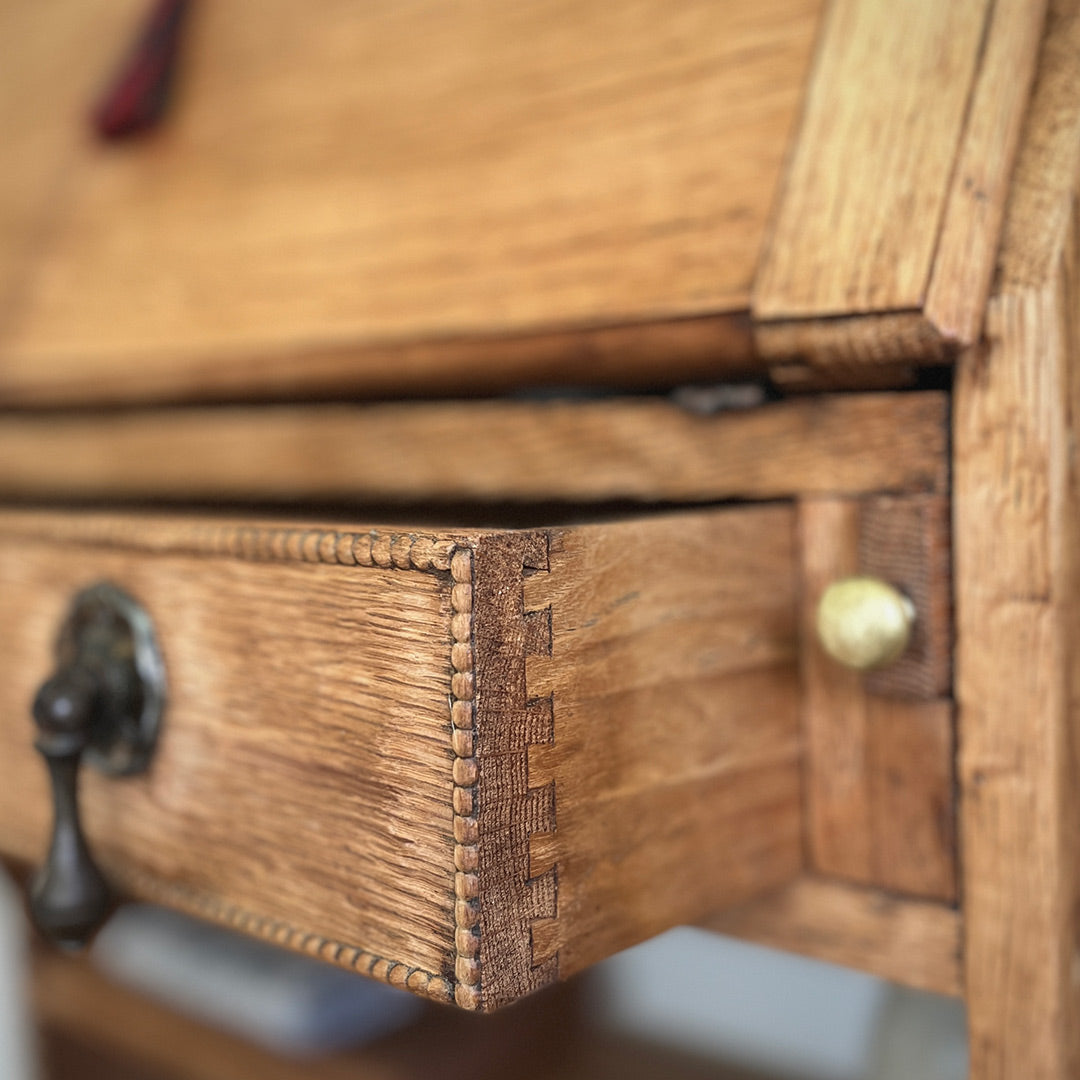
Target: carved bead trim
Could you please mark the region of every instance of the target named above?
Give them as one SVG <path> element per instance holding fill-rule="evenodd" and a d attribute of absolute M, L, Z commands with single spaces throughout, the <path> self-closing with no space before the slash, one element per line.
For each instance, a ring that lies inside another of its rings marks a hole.
<path fill-rule="evenodd" d="M 475 1010 L 481 1005 L 481 968 L 480 961 L 478 864 L 479 860 L 478 831 L 475 802 L 478 771 L 474 740 L 475 686 L 473 643 L 473 559 L 471 550 L 458 548 L 450 559 L 452 621 L 451 739 L 454 754 L 453 773 L 453 811 L 455 883 L 455 1001 L 460 1007 Z"/>
<path fill-rule="evenodd" d="M 61 514 L 29 511 L 3 514 L 2 523 L 6 535 L 33 537 L 49 541 L 234 558 L 257 561 L 303 562 L 420 571 L 448 572 L 455 547 L 454 539 L 418 533 L 357 532 L 323 528 L 294 528 L 264 524 L 241 525 L 156 519 L 137 516 Z"/>
<path fill-rule="evenodd" d="M 110 876 L 124 885 L 128 891 L 284 947 L 331 962 L 340 967 L 358 972 L 441 1003 L 449 1003 L 453 997 L 452 983 L 446 977 L 379 956 L 360 947 L 342 943 L 297 928 L 283 921 L 254 914 L 218 898 L 178 884 L 161 881 L 150 875 L 124 868 L 110 868 Z"/>

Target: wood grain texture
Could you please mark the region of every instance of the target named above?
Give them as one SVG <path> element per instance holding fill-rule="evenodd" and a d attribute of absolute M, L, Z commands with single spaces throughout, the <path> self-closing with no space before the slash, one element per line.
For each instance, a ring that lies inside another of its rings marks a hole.
<path fill-rule="evenodd" d="M 272 342 L 228 356 L 226 363 L 215 357 L 202 362 L 159 362 L 139 367 L 132 361 L 119 361 L 106 370 L 104 363 L 83 361 L 81 354 L 21 369 L 7 364 L 0 345 L 0 400 L 7 407 L 51 407 L 128 404 L 171 404 L 191 402 L 445 396 L 503 392 L 536 385 L 647 388 L 690 381 L 740 378 L 760 369 L 746 312 L 506 334 L 460 335 L 356 344 L 278 345 Z"/>
<path fill-rule="evenodd" d="M 870 800 L 866 773 L 867 743 L 866 698 L 860 675 L 836 664 L 817 643 L 816 612 L 823 591 L 834 581 L 857 573 L 858 504 L 851 499 L 802 500 L 798 509 L 803 647 L 801 654 L 803 727 L 806 741 L 807 800 L 806 837 L 810 864 L 825 874 L 864 881 L 872 876 Z"/>
<path fill-rule="evenodd" d="M 712 416 L 696 415 L 670 402 L 629 398 L 603 401 L 502 401 L 157 410 L 93 414 L 8 414 L 0 418 L 0 492 L 6 496 L 158 499 L 460 501 L 569 500 L 573 501 L 767 499 L 806 494 L 857 494 L 874 491 L 943 491 L 947 458 L 947 399 L 942 393 L 850 395 L 778 402 Z"/>
<path fill-rule="evenodd" d="M 867 692 L 876 696 L 926 700 L 950 698 L 952 693 L 953 624 L 950 504 L 944 495 L 881 495 L 867 496 L 859 502 L 858 572 L 890 581 L 911 600 L 919 614 L 907 649 L 902 656 L 884 668 L 866 673 L 864 679 Z"/>
<path fill-rule="evenodd" d="M 984 0 L 907 5 L 902 16 L 890 5 L 851 0 L 835 0 L 825 19 L 791 164 L 786 172 L 772 233 L 755 282 L 753 311 L 761 320 L 804 319 L 920 308 L 947 199 L 954 160 L 963 134 L 967 104 L 978 69 L 980 46 L 991 4 Z"/>
<path fill-rule="evenodd" d="M 150 774 L 124 783 L 86 776 L 87 830 L 111 878 L 132 891 L 467 1009 L 494 1009 L 666 927 L 775 887 L 799 871 L 801 814 L 791 508 L 773 505 L 655 517 L 549 531 L 422 532 L 195 518 L 18 511 L 0 512 L 0 654 L 14 666 L 0 696 L 0 820 L 3 851 L 33 861 L 43 850 L 48 811 L 43 770 L 33 754 L 27 710 L 36 685 L 49 673 L 53 637 L 75 589 L 105 578 L 139 598 L 156 622 L 170 678 L 165 737 Z M 728 853 L 723 871 L 702 872 L 697 861 L 704 844 Z"/>
<path fill-rule="evenodd" d="M 604 525 L 552 531 L 542 548 L 520 534 L 487 538 L 476 548 L 476 730 L 479 759 L 479 934 L 484 951 L 492 941 L 513 943 L 477 972 L 481 1006 L 492 1007 L 557 976 L 564 977 L 677 921 L 685 922 L 795 875 L 801 864 L 792 520 L 790 507 L 762 507 L 646 519 L 630 530 Z M 516 859 L 490 859 L 487 851 L 495 844 L 512 844 Z M 714 864 L 698 857 L 703 846 L 727 853 Z M 481 599 L 502 595 L 502 607 Z M 499 694 L 497 728 L 492 704 Z"/>
<path fill-rule="evenodd" d="M 1045 0 L 993 0 L 985 35 L 978 74 L 972 92 L 962 144 L 954 168 L 924 305 L 926 318 L 946 341 L 973 343 L 979 337 L 994 268 L 1014 162 L 1037 64 L 1047 4 Z"/>
<path fill-rule="evenodd" d="M 106 578 L 120 585 L 153 614 L 168 672 L 168 717 L 152 771 L 146 776 L 119 783 L 90 772 L 84 779 L 86 826 L 93 847 L 113 880 L 137 892 L 335 959 L 342 965 L 390 977 L 388 961 L 401 965 L 418 989 L 446 998 L 453 953 L 451 752 L 445 728 L 449 665 L 449 592 L 438 575 L 373 566 L 360 568 L 288 557 L 262 562 L 195 550 L 169 552 L 168 524 L 161 531 L 162 550 L 140 555 L 138 525 L 129 532 L 126 551 L 78 538 L 79 521 L 70 520 L 70 534 L 24 518 L 29 535 L 0 524 L 0 567 L 5 663 L 2 738 L 5 779 L 0 797 L 4 850 L 23 859 L 39 861 L 48 823 L 47 780 L 32 747 L 27 710 L 37 685 L 50 671 L 54 636 L 77 589 Z M 260 532 L 270 546 L 288 539 L 269 529 Z M 401 678 L 397 657 L 409 656 L 408 678 Z"/>
<path fill-rule="evenodd" d="M 687 0 L 673 8 L 653 0 L 625 6 L 538 0 L 508 6 L 489 0 L 365 5 L 325 0 L 315 21 L 298 0 L 268 0 L 256 21 L 239 2 L 208 5 L 192 17 L 178 107 L 155 138 L 126 148 L 84 146 L 69 165 L 69 183 L 0 338 L 0 389 L 7 400 L 165 397 L 417 386 L 431 379 L 465 388 L 544 376 L 543 363 L 511 373 L 515 347 L 458 353 L 466 370 L 446 372 L 447 352 L 422 343 L 499 338 L 745 312 L 765 225 L 800 102 L 821 0 L 764 0 L 757 4 Z M 123 40 L 112 33 L 85 33 L 83 48 L 107 73 Z M 614 363 L 579 347 L 578 383 Z M 669 357 L 658 347 L 647 361 L 653 376 L 670 377 Z M 727 322 L 718 337 L 745 353 L 745 335 Z M 565 377 L 566 361 L 549 355 L 547 377 Z"/>
<path fill-rule="evenodd" d="M 793 517 L 789 506 L 705 515 L 693 524 L 674 518 L 647 523 L 630 540 L 604 525 L 552 533 L 549 572 L 531 575 L 525 581 L 525 608 L 551 611 L 551 655 L 539 651 L 526 661 L 526 692 L 531 701 L 550 700 L 554 739 L 529 760 L 529 785 L 537 798 L 553 782 L 555 811 L 551 852 L 558 879 L 555 924 L 560 974 L 568 975 L 657 931 L 676 913 L 686 923 L 715 909 L 718 894 L 730 903 L 742 892 L 760 892 L 763 880 L 789 880 L 801 866 L 801 825 Z M 640 565 L 657 566 L 657 573 L 642 577 Z M 634 910 L 630 921 L 616 915 L 627 905 Z"/>
<path fill-rule="evenodd" d="M 956 855 L 952 706 L 947 698 L 950 643 L 948 628 L 950 577 L 937 563 L 940 541 L 934 542 L 921 499 L 868 498 L 864 500 L 824 499 L 803 501 L 799 507 L 801 558 L 803 647 L 801 651 L 803 724 L 806 742 L 807 837 L 810 865 L 819 872 L 909 895 L 952 901 L 956 894 Z M 844 668 L 825 654 L 816 639 L 816 611 L 823 589 L 841 577 L 869 572 L 903 588 L 916 604 L 917 621 L 910 660 L 901 662 L 895 679 L 887 671 L 862 675 Z M 944 502 L 934 496 L 929 521 L 939 520 Z"/>
<path fill-rule="evenodd" d="M 824 387 L 902 384 L 913 364 L 951 362 L 956 345 L 972 343 L 978 336 L 994 266 L 1008 188 L 1035 68 L 1046 0 L 1011 0 L 911 5 L 902 14 L 887 5 L 843 0 L 830 7 L 823 29 L 802 123 L 754 290 L 755 345 L 786 386 Z"/>
<path fill-rule="evenodd" d="M 1005 244 L 986 322 L 987 346 L 964 353 L 959 366 L 954 427 L 961 822 L 964 857 L 965 973 L 973 1077 L 1063 1080 L 1080 1072 L 1080 996 L 1075 978 L 1080 844 L 1078 725 L 1080 721 L 1077 532 L 1080 495 L 1073 444 L 1080 396 L 1075 365 L 1080 354 L 1076 186 L 1080 168 L 1080 10 L 1074 2 L 1054 2 L 1004 229 Z"/>
<path fill-rule="evenodd" d="M 963 994 L 962 947 L 962 921 L 959 911 L 944 904 L 900 898 L 884 892 L 807 876 L 771 895 L 710 918 L 706 926 L 720 932 L 868 972 L 914 988 L 951 996 Z"/>
<path fill-rule="evenodd" d="M 0 175 L 0 326 L 6 325 L 22 294 L 28 263 L 49 234 L 51 216 L 69 195 L 69 170 L 88 140 L 86 114 L 104 75 L 94 51 L 85 49 L 86 38 L 117 39 L 142 12 L 141 0 L 60 0 L 48 5 L 8 2 L 0 6 L 0 39 L 12 45 L 6 51 L 3 82 L 0 86 L 0 129 L 5 147 L 5 165 Z"/>
<path fill-rule="evenodd" d="M 849 387 L 864 389 L 902 387 L 915 382 L 919 366 L 948 364 L 953 360 L 954 352 L 927 323 L 920 312 L 891 312 L 850 317 L 760 322 L 755 325 L 755 346 L 767 365 L 772 380 L 787 392 L 818 391 Z"/>

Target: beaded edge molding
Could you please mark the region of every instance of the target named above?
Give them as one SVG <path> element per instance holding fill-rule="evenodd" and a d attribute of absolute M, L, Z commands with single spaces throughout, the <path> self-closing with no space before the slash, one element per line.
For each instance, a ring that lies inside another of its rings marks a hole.
<path fill-rule="evenodd" d="M 169 905 L 278 945 L 330 962 L 444 1004 L 453 1000 L 453 982 L 444 976 L 383 957 L 357 946 L 348 945 L 293 926 L 281 920 L 255 914 L 219 898 L 173 882 L 165 882 L 148 874 L 109 867 L 111 878 L 128 886 L 131 892 Z"/>
<path fill-rule="evenodd" d="M 0 513 L 0 529 L 9 536 L 160 552 L 231 557 L 255 561 L 280 561 L 424 571 L 449 571 L 452 555 L 458 548 L 458 540 L 423 533 L 338 530 L 326 527 L 302 528 L 265 524 L 223 525 L 201 522 L 185 523 L 151 518 L 117 518 L 29 511 Z"/>
<path fill-rule="evenodd" d="M 462 867 L 475 869 L 478 853 L 472 791 L 477 775 L 472 736 L 474 677 L 472 667 L 472 551 L 450 539 L 415 533 L 362 532 L 265 526 L 225 526 L 134 518 L 122 524 L 115 519 L 29 512 L 0 514 L 0 526 L 6 535 L 108 547 L 129 547 L 157 553 L 183 553 L 268 561 L 292 561 L 432 572 L 451 572 L 451 667 L 451 748 L 453 752 L 453 812 L 455 883 L 455 975 L 453 979 L 294 927 L 282 920 L 256 914 L 207 893 L 137 871 L 109 868 L 114 880 L 128 884 L 131 891 L 282 946 L 314 956 L 437 1001 L 476 1010 L 480 1004 L 478 937 L 472 930 L 477 924 L 477 876 Z"/>
<path fill-rule="evenodd" d="M 473 637 L 473 552 L 461 547 L 453 553 L 450 566 L 452 582 L 451 595 L 452 619 L 451 739 L 454 754 L 453 775 L 454 892 L 455 942 L 455 1002 L 462 1008 L 475 1010 L 481 1007 L 481 979 L 479 922 L 479 829 L 475 809 L 475 790 L 479 773 L 475 752 L 474 726 L 475 718 L 475 683 Z"/>

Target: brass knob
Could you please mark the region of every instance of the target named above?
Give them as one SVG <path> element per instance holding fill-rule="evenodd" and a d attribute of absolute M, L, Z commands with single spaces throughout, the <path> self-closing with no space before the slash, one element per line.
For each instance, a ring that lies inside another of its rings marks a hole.
<path fill-rule="evenodd" d="M 841 664 L 857 670 L 868 670 L 886 665 L 898 659 L 909 645 L 916 614 L 914 606 L 909 598 L 887 582 L 871 577 L 849 577 L 833 583 L 822 594 L 817 613 L 817 630 L 820 643 L 827 653 Z"/>

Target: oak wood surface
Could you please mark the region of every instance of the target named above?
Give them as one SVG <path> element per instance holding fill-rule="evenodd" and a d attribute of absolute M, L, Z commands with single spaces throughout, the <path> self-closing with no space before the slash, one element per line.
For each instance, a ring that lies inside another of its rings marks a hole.
<path fill-rule="evenodd" d="M 778 402 L 709 416 L 697 415 L 671 402 L 652 399 L 457 402 L 126 411 L 91 414 L 0 415 L 0 492 L 6 496 L 307 501 L 372 499 L 423 502 L 475 500 L 649 500 L 766 499 L 803 495 L 944 489 L 947 457 L 947 399 L 941 392 L 850 395 Z"/>
<path fill-rule="evenodd" d="M 0 390 L 7 401 L 144 398 L 422 387 L 428 380 L 462 390 L 495 383 L 566 377 L 566 361 L 527 342 L 518 373 L 515 340 L 533 335 L 736 314 L 705 330 L 706 340 L 745 355 L 750 284 L 807 72 L 821 0 L 643 2 L 623 6 L 538 0 L 509 6 L 488 0 L 363 5 L 324 0 L 316 17 L 298 0 L 266 0 L 256 20 L 240 2 L 196 8 L 184 44 L 182 76 L 172 117 L 154 137 L 125 147 L 90 145 L 74 117 L 64 199 L 56 203 L 0 332 Z M 127 42 L 112 21 L 81 36 L 87 64 L 107 75 Z M 575 382 L 618 377 L 623 364 L 580 348 Z M 653 377 L 673 375 L 661 331 L 646 364 Z M 461 339 L 511 340 L 473 355 L 454 348 Z"/>
<path fill-rule="evenodd" d="M 799 503 L 803 641 L 801 652 L 803 725 L 806 742 L 807 844 L 810 865 L 818 872 L 909 895 L 952 902 L 956 895 L 956 850 L 953 710 L 949 699 L 949 573 L 937 564 L 937 544 L 923 545 L 932 532 L 920 498 L 810 499 Z M 825 587 L 841 578 L 862 572 L 876 575 L 903 589 L 916 605 L 917 617 L 910 659 L 901 659 L 895 676 L 888 670 L 864 675 L 845 669 L 824 653 L 815 637 L 816 609 Z M 941 497 L 929 497 L 931 522 L 945 509 Z"/>
<path fill-rule="evenodd" d="M 926 319 L 946 341 L 970 343 L 978 340 L 997 257 L 1001 229 L 1012 173 L 1038 61 L 1047 0 L 996 0 L 991 7 L 981 49 L 979 70 L 969 99 L 963 140 L 953 167 L 948 196 L 924 302 Z"/>
<path fill-rule="evenodd" d="M 790 167 L 786 171 L 772 235 L 755 283 L 754 312 L 761 319 L 793 319 L 917 308 L 922 298 L 947 197 L 954 157 L 963 132 L 966 104 L 978 69 L 980 42 L 991 5 L 984 0 L 909 5 L 901 16 L 891 5 L 838 0 L 827 11 Z"/>
<path fill-rule="evenodd" d="M 0 653 L 12 670 L 0 693 L 0 842 L 8 855 L 36 861 L 44 850 L 48 812 L 43 769 L 32 749 L 29 701 L 50 668 L 53 635 L 76 588 L 107 578 L 137 597 L 155 620 L 168 671 L 170 700 L 162 744 L 149 775 L 122 782 L 86 776 L 87 831 L 110 876 L 136 895 L 161 901 L 465 1008 L 493 1009 L 667 927 L 750 897 L 793 878 L 802 863 L 793 512 L 788 505 L 691 512 L 556 530 L 425 532 L 182 517 L 18 511 L 0 513 Z M 703 849 L 727 851 L 730 862 L 715 870 L 698 862 Z"/>
<path fill-rule="evenodd" d="M 954 907 L 935 902 L 899 897 L 887 892 L 806 875 L 774 894 L 718 914 L 703 925 L 720 932 L 829 962 L 863 970 L 914 988 L 959 997 L 964 989 L 961 957 L 963 942 L 962 917 Z"/>
<path fill-rule="evenodd" d="M 992 274 L 1009 182 L 1034 72 L 1046 5 L 1043 0 L 910 5 L 903 9 L 859 0 L 838 0 L 827 11 L 790 167 L 786 171 L 773 229 L 755 282 L 753 306 L 756 348 L 775 365 L 786 383 L 865 386 L 867 376 L 901 383 L 910 364 L 948 362 L 953 346 L 977 339 Z"/>
<path fill-rule="evenodd" d="M 677 911 L 684 922 L 716 907 L 714 897 L 758 890 L 765 876 L 792 877 L 801 865 L 801 805 L 793 812 L 791 798 L 802 799 L 796 652 L 794 540 L 790 507 L 771 507 L 747 518 L 730 515 L 722 532 L 709 519 L 681 524 L 676 534 L 666 523 L 625 540 L 609 525 L 555 532 L 551 537 L 550 570 L 525 579 L 525 610 L 551 612 L 551 651 L 527 658 L 526 691 L 531 701 L 551 697 L 554 741 L 535 750 L 528 769 L 532 788 L 554 780 L 555 822 L 548 858 L 558 871 L 558 901 L 548 949 L 558 948 L 560 973 L 566 976 L 631 943 L 610 914 L 629 896 L 635 909 L 634 934 L 648 937 Z M 637 566 L 661 559 L 669 565 L 643 581 Z M 765 842 L 749 822 L 769 823 Z M 711 719 L 719 706 L 725 723 Z"/>
<path fill-rule="evenodd" d="M 909 645 L 903 655 L 889 665 L 866 673 L 865 686 L 872 696 L 926 701 L 952 698 L 953 609 L 952 588 L 951 508 L 946 494 L 903 494 L 893 495 L 872 494 L 860 499 L 859 516 L 858 573 L 886 579 L 902 591 L 913 603 L 918 614 Z"/>
<path fill-rule="evenodd" d="M 70 168 L 87 141 L 84 134 L 86 112 L 99 91 L 102 74 L 97 54 L 85 47 L 88 38 L 112 39 L 126 33 L 131 20 L 144 12 L 140 0 L 58 0 L 47 5 L 9 2 L 0 5 L 0 40 L 6 42 L 3 79 L 0 83 L 0 131 L 5 149 L 5 165 L 0 174 L 0 327 L 6 324 L 19 300 L 28 264 L 48 233 L 51 216 L 68 195 Z"/>
<path fill-rule="evenodd" d="M 985 346 L 965 352 L 959 363 L 954 426 L 957 595 L 957 652 L 965 943 L 965 982 L 973 1078 L 1065 1079 L 1080 1071 L 1080 1001 L 1075 974 L 1080 867 L 1077 653 L 1080 637 L 1077 609 L 1077 519 L 1080 497 L 1073 446 L 1078 403 L 1076 367 L 1080 344 L 1076 321 L 1078 268 L 1076 185 L 1080 170 L 1080 8 L 1073 2 L 1054 2 L 1007 213 L 1000 267 L 988 310 Z"/>
<path fill-rule="evenodd" d="M 795 667 L 794 568 L 791 507 L 776 505 L 645 519 L 628 528 L 604 524 L 548 531 L 539 547 L 512 533 L 483 539 L 475 552 L 476 741 L 478 757 L 478 804 L 467 802 L 466 821 L 475 813 L 478 872 L 459 881 L 459 891 L 479 906 L 458 919 L 478 935 L 476 966 L 463 965 L 457 1000 L 490 1008 L 655 933 L 663 923 L 685 922 L 794 876 L 801 866 L 801 783 Z M 703 846 L 733 854 L 721 867 L 697 856 Z M 518 861 L 493 858 L 493 848 L 509 843 Z M 498 965 L 481 959 L 498 942 Z"/>
<path fill-rule="evenodd" d="M 38 862 L 43 854 L 49 815 L 46 776 L 33 750 L 28 709 L 36 687 L 51 671 L 54 639 L 76 590 L 109 579 L 138 599 L 155 621 L 168 672 L 168 715 L 150 774 L 121 782 L 88 771 L 83 783 L 88 836 L 110 877 L 142 894 L 182 892 L 186 903 L 221 919 L 238 910 L 257 916 L 263 934 L 274 939 L 309 932 L 354 948 L 340 959 L 363 967 L 379 956 L 401 961 L 441 982 L 453 955 L 451 756 L 445 731 L 449 659 L 447 591 L 434 574 L 292 562 L 263 563 L 191 553 L 140 555 L 135 551 L 79 544 L 76 521 L 70 536 L 57 542 L 0 529 L 0 587 L 5 661 L 0 808 L 5 853 Z M 408 656 L 407 679 L 399 669 L 400 656 Z"/>

